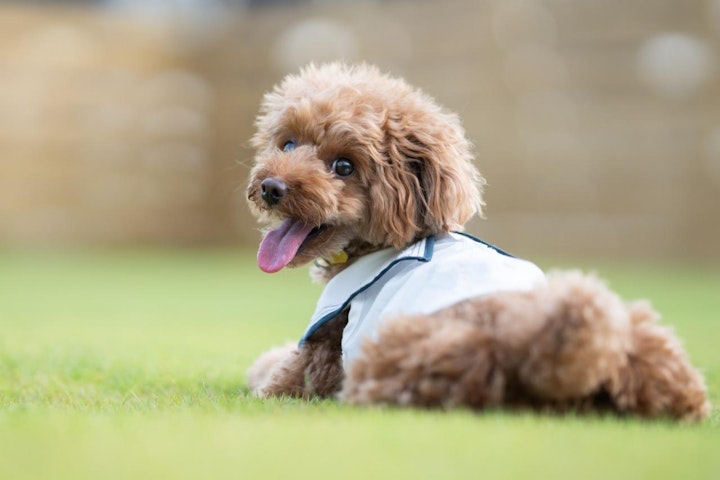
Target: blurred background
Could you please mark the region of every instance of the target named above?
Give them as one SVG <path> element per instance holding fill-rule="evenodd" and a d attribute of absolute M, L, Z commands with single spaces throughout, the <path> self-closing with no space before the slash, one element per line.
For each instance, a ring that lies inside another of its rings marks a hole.
<path fill-rule="evenodd" d="M 654 258 L 720 259 L 720 0 L 461 0 L 443 1 L 161 0 L 31 1 L 0 3 L 0 248 L 198 245 L 257 245 L 259 234 L 244 202 L 244 183 L 253 155 L 247 144 L 261 96 L 286 74 L 311 61 L 369 61 L 427 91 L 446 107 L 459 113 L 475 146 L 477 163 L 487 180 L 487 220 L 473 222 L 468 230 L 519 254 L 627 256 Z"/>

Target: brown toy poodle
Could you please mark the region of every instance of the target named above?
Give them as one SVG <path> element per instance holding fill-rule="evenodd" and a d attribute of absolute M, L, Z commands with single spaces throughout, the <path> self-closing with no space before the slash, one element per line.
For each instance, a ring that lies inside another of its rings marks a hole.
<path fill-rule="evenodd" d="M 576 272 L 545 274 L 531 264 L 461 232 L 470 217 L 481 213 L 483 180 L 474 166 L 472 153 L 459 119 L 437 105 L 433 99 L 399 79 L 382 74 L 375 67 L 331 64 L 310 67 L 286 78 L 265 96 L 252 142 L 257 152 L 247 192 L 252 211 L 268 228 L 258 250 L 258 262 L 262 271 L 271 272 L 312 262 L 311 276 L 327 284 L 301 343 L 272 349 L 255 361 L 248 374 L 249 387 L 259 396 L 338 397 L 348 403 L 479 409 L 488 407 L 533 408 L 555 411 L 609 410 L 621 413 L 689 419 L 704 418 L 710 409 L 702 376 L 693 368 L 673 331 L 657 324 L 657 315 L 647 303 L 625 303 L 596 279 Z"/>

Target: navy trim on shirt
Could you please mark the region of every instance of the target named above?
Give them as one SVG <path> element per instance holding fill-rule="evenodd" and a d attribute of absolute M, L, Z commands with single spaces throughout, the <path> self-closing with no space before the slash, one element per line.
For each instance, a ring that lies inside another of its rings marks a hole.
<path fill-rule="evenodd" d="M 470 234 L 463 232 L 453 231 L 452 233 L 464 236 L 474 241 L 484 245 L 490 248 L 500 254 L 512 258 L 518 258 L 513 255 L 503 250 L 496 246 L 485 241 Z"/>
<path fill-rule="evenodd" d="M 351 294 L 347 300 L 338 308 L 327 314 L 322 317 L 309 328 L 299 342 L 300 347 L 320 328 L 326 323 L 344 311 L 355 297 L 369 288 L 378 281 L 396 265 L 400 262 L 408 260 L 416 260 L 425 263 L 429 262 L 433 257 L 435 242 L 435 236 L 430 236 L 425 239 L 426 243 L 424 252 L 422 256 L 407 256 L 395 259 L 388 265 L 369 282 Z M 453 231 L 453 233 L 463 236 L 483 245 L 493 250 L 499 254 L 512 258 L 518 258 L 513 255 L 503 250 L 468 233 Z"/>
<path fill-rule="evenodd" d="M 417 260 L 425 263 L 429 262 L 432 258 L 434 250 L 435 238 L 433 235 L 425 239 L 426 242 L 425 249 L 422 256 L 407 256 L 395 259 L 388 265 L 369 282 L 351 294 L 347 300 L 338 308 L 327 314 L 313 324 L 299 342 L 300 347 L 322 326 L 345 310 L 350 303 L 355 297 L 369 288 L 378 281 L 397 264 L 403 261 L 410 260 Z"/>

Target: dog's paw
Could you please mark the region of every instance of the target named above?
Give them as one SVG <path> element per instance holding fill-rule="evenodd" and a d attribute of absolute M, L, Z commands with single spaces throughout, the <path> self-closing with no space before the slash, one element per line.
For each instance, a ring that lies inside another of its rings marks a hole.
<path fill-rule="evenodd" d="M 281 365 L 297 351 L 297 344 L 293 342 L 289 342 L 282 346 L 274 347 L 260 355 L 254 362 L 247 372 L 247 383 L 253 394 L 258 397 L 265 397 L 269 396 L 265 392 L 265 388 L 270 382 L 274 374 Z"/>

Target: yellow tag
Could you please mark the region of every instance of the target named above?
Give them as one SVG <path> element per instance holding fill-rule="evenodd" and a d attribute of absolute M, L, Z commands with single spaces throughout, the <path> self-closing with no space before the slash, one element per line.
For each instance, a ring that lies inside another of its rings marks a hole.
<path fill-rule="evenodd" d="M 334 265 L 337 264 L 342 264 L 347 262 L 349 257 L 348 258 L 348 254 L 343 250 L 341 250 L 332 254 L 331 254 L 328 260 L 330 264 Z"/>

